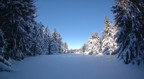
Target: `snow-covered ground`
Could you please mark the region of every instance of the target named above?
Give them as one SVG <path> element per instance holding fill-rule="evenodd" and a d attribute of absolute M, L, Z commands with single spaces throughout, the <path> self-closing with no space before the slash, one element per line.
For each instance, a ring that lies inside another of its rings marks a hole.
<path fill-rule="evenodd" d="M 87 55 L 83 56 L 83 55 L 70 54 L 67 54 L 63 55 L 45 55 L 33 57 L 26 58 L 25 60 L 19 62 L 17 61 L 12 64 L 14 64 L 13 66 L 15 70 L 11 72 L 0 72 L 0 79 L 144 79 L 144 66 L 130 65 L 132 64 L 126 65 L 115 57 L 117 56 L 93 56 Z"/>

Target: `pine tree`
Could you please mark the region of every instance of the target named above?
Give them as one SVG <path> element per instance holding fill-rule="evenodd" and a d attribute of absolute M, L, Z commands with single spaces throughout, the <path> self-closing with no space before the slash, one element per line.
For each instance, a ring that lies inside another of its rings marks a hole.
<path fill-rule="evenodd" d="M 62 53 L 61 44 L 62 46 L 62 39 L 60 35 L 57 31 L 55 28 L 52 34 L 51 48 L 52 52 L 55 53 Z"/>
<path fill-rule="evenodd" d="M 3 56 L 6 52 L 5 51 L 7 47 L 7 42 L 5 41 L 3 32 L 2 32 L 0 28 L 0 71 L 11 71 L 12 70 L 11 65 L 11 63 L 4 59 Z"/>
<path fill-rule="evenodd" d="M 108 17 L 105 17 L 105 26 L 102 38 L 101 39 L 101 46 L 100 44 L 101 48 L 100 52 L 103 54 L 110 54 L 110 55 L 115 53 L 116 47 L 117 49 L 117 43 L 116 45 L 115 38 L 114 37 L 116 32 L 116 28 L 112 26 L 111 22 L 109 21 Z"/>
<path fill-rule="evenodd" d="M 100 40 L 97 33 L 95 31 L 95 34 L 94 32 L 88 41 L 87 46 L 88 44 L 88 48 L 86 53 L 89 54 L 98 54 L 99 52 L 99 48 Z"/>
<path fill-rule="evenodd" d="M 4 34 L 0 28 L 0 55 L 3 55 L 4 53 L 4 49 L 6 49 L 7 45 L 7 44 L 4 38 Z"/>
<path fill-rule="evenodd" d="M 28 49 L 27 45 L 24 43 L 27 42 L 30 40 L 29 34 L 30 32 L 30 28 L 31 22 L 35 21 L 34 20 L 35 14 L 35 7 L 33 1 L 34 0 L 2 0 L 0 1 L 3 6 L 0 7 L 0 19 L 1 17 L 0 23 L 0 27 L 4 33 L 5 35 L 5 39 L 7 39 L 8 44 L 8 48 L 7 52 L 4 56 L 7 60 L 10 57 L 14 59 L 19 59 L 17 60 L 23 59 L 24 53 L 25 52 L 27 52 L 26 48 L 27 49 Z"/>
<path fill-rule="evenodd" d="M 140 62 L 144 62 L 144 31 L 143 32 L 144 26 L 144 1 L 142 0 L 119 0 L 115 1 L 117 2 L 115 6 L 113 6 L 113 12 L 115 15 L 116 26 L 118 27 L 117 40 L 117 42 L 119 45 L 120 46 L 118 50 L 119 56 L 119 57 L 123 59 L 126 64 L 131 63 L 131 62 L 134 63 L 140 64 Z"/>
<path fill-rule="evenodd" d="M 68 53 L 68 46 L 66 42 L 61 44 L 63 45 L 61 46 L 63 54 L 64 53 Z"/>
<path fill-rule="evenodd" d="M 44 40 L 44 44 L 45 48 L 43 50 L 46 52 L 44 53 L 48 53 L 48 49 L 49 39 L 48 41 L 49 34 L 49 30 L 47 26 L 46 29 L 45 27 L 43 32 Z"/>
<path fill-rule="evenodd" d="M 86 44 L 84 44 L 81 48 L 80 50 L 79 48 L 79 52 L 83 54 L 83 56 L 86 52 L 87 54 L 88 49 L 88 45 Z"/>
<path fill-rule="evenodd" d="M 45 46 L 44 42 L 45 38 L 44 40 L 44 34 L 43 29 L 44 31 L 44 25 L 41 23 L 36 23 L 36 24 L 33 30 L 33 37 L 32 41 L 33 41 L 32 45 L 32 49 L 31 47 L 33 53 L 31 54 L 33 55 L 40 54 L 44 54 L 47 52 L 44 51 L 46 47 Z"/>

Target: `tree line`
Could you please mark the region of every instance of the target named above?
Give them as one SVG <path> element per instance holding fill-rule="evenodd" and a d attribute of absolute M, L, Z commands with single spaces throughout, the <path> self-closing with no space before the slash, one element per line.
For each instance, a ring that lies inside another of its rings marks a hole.
<path fill-rule="evenodd" d="M 48 54 L 46 55 L 53 54 L 66 53 L 68 49 L 68 47 L 67 43 L 62 42 L 62 38 L 60 34 L 60 32 L 59 34 L 55 28 L 51 35 L 49 28 L 40 23 L 35 20 L 36 14 L 36 7 L 33 0 L 0 0 L 0 67 L 1 65 L 0 70 L 4 70 L 6 68 L 7 69 L 10 65 L 7 61 L 7 60 L 12 59 L 17 60 L 21 60 L 28 56 L 32 56 L 44 54 Z"/>
<path fill-rule="evenodd" d="M 118 54 L 118 58 L 122 59 L 126 64 L 132 63 L 135 64 L 135 63 L 139 65 L 141 63 L 143 63 L 144 65 L 144 0 L 116 0 L 116 6 L 115 4 L 112 8 L 112 12 L 114 13 L 114 18 L 115 22 L 113 26 L 108 19 L 107 17 L 105 20 L 105 28 L 103 32 L 102 38 L 99 38 L 97 33 L 93 33 L 89 40 L 88 39 L 88 43 L 84 44 L 80 50 L 81 51 L 85 52 L 87 54 Z"/>
<path fill-rule="evenodd" d="M 104 30 L 102 34 L 102 37 L 99 37 L 97 32 L 92 33 L 92 34 L 88 40 L 88 42 L 81 47 L 80 52 L 84 52 L 84 54 L 94 55 L 99 54 L 108 55 L 112 55 L 116 54 L 115 50 L 116 50 L 118 46 L 115 39 L 115 36 L 117 32 L 117 28 L 113 26 L 111 22 L 110 22 L 108 17 L 106 15 L 105 20 L 105 25 Z"/>

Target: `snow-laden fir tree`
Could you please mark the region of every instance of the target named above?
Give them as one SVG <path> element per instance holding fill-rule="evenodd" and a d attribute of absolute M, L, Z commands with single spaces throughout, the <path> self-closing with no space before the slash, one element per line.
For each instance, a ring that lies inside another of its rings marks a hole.
<path fill-rule="evenodd" d="M 99 48 L 100 43 L 100 39 L 97 33 L 96 32 L 92 34 L 92 35 L 89 39 L 87 44 L 88 48 L 87 49 L 86 54 L 98 54 L 99 52 L 99 50 L 100 46 Z"/>
<path fill-rule="evenodd" d="M 113 12 L 115 15 L 116 26 L 118 27 L 117 40 L 117 42 L 119 45 L 120 46 L 118 50 L 119 56 L 122 60 L 123 59 L 126 64 L 131 63 L 131 62 L 134 63 L 140 64 L 140 62 L 144 62 L 144 29 L 143 31 L 144 27 L 144 0 L 116 0 L 116 4 L 117 5 L 113 6 Z"/>
<path fill-rule="evenodd" d="M 53 53 L 61 53 L 62 51 L 61 44 L 62 46 L 62 39 L 60 35 L 55 28 L 52 34 L 51 47 L 52 54 Z"/>
<path fill-rule="evenodd" d="M 50 50 L 49 52 L 50 49 L 49 45 L 50 47 L 51 37 L 50 31 L 47 26 L 44 30 L 44 49 L 42 50 L 44 50 L 46 54 L 50 54 Z"/>
<path fill-rule="evenodd" d="M 5 51 L 7 47 L 7 44 L 4 38 L 4 35 L 2 31 L 1 30 L 0 28 L 0 71 L 11 71 L 12 70 L 11 65 L 8 61 L 3 58 L 4 53 L 7 53 Z"/>
<path fill-rule="evenodd" d="M 4 54 L 7 47 L 7 43 L 5 39 L 4 38 L 4 34 L 0 28 L 0 55 L 3 55 Z"/>
<path fill-rule="evenodd" d="M 41 24 L 43 23 L 36 23 L 34 28 L 33 30 L 33 34 L 32 34 L 33 36 L 32 40 L 33 40 L 32 46 L 31 50 L 32 48 L 33 55 L 40 54 L 45 54 L 46 53 L 45 48 L 46 48 L 44 42 L 45 38 L 44 40 L 44 25 Z"/>
<path fill-rule="evenodd" d="M 106 54 L 106 55 L 110 54 L 110 55 L 114 54 L 115 51 L 117 47 L 117 43 L 115 42 L 115 38 L 114 37 L 116 32 L 116 28 L 111 25 L 113 24 L 109 21 L 108 17 L 105 17 L 105 26 L 102 37 L 100 41 L 101 42 L 100 47 L 100 51 L 102 54 Z"/>
<path fill-rule="evenodd" d="M 6 52 L 4 56 L 6 59 L 10 59 L 8 58 L 10 57 L 14 59 L 18 59 L 18 60 L 23 58 L 24 56 L 23 52 L 27 52 L 26 48 L 27 49 L 29 49 L 25 43 L 29 44 L 28 42 L 30 38 L 29 35 L 30 31 L 30 27 L 29 24 L 30 26 L 29 22 L 30 23 L 34 20 L 35 14 L 35 7 L 33 3 L 33 0 L 1 0 L 0 3 L 3 6 L 0 6 L 0 28 L 1 28 L 5 35 L 5 39 L 7 39 L 8 45 L 7 54 Z"/>
<path fill-rule="evenodd" d="M 66 42 L 64 43 L 62 43 L 61 48 L 62 49 L 62 53 L 68 53 L 68 46 Z"/>
<path fill-rule="evenodd" d="M 84 55 L 86 52 L 87 54 L 88 49 L 88 45 L 86 44 L 84 44 L 79 50 L 80 53 Z"/>

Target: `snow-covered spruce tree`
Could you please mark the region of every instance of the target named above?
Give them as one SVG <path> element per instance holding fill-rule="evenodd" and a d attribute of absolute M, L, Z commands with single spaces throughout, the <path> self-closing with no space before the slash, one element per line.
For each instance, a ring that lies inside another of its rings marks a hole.
<path fill-rule="evenodd" d="M 50 37 L 48 47 L 48 51 L 47 55 L 53 54 L 52 48 L 53 50 L 52 46 L 53 42 L 52 35 L 50 35 Z"/>
<path fill-rule="evenodd" d="M 35 14 L 35 7 L 33 3 L 33 0 L 1 0 L 0 3 L 3 6 L 0 6 L 0 27 L 4 33 L 5 35 L 5 39 L 7 39 L 8 46 L 7 53 L 4 54 L 4 58 L 9 59 L 9 57 L 13 58 L 14 59 L 19 59 L 17 60 L 23 59 L 24 53 L 28 51 L 25 49 L 29 49 L 26 44 L 27 41 L 27 45 L 30 38 L 29 36 L 30 30 L 30 28 L 29 23 L 30 23 L 34 20 Z"/>
<path fill-rule="evenodd" d="M 126 64 L 128 64 L 132 62 L 133 63 L 137 63 L 139 66 L 140 62 L 144 62 L 144 30 L 143 32 L 144 26 L 144 0 L 116 0 L 116 4 L 117 5 L 113 6 L 113 12 L 115 15 L 116 26 L 119 28 L 117 35 L 117 42 L 119 45 L 120 46 L 118 50 L 119 56 L 122 60 L 123 59 Z"/>
<path fill-rule="evenodd" d="M 4 52 L 7 47 L 7 43 L 5 39 L 4 38 L 4 34 L 0 28 L 0 55 L 3 56 Z"/>
<path fill-rule="evenodd" d="M 109 21 L 108 17 L 105 17 L 105 26 L 101 40 L 101 46 L 100 44 L 101 50 L 99 51 L 103 54 L 107 54 L 106 55 L 110 54 L 110 55 L 114 54 L 117 47 L 117 43 L 115 41 L 114 37 L 116 32 L 116 28 L 112 26 L 111 22 Z"/>
<path fill-rule="evenodd" d="M 43 23 L 36 23 L 36 24 L 33 30 L 33 34 L 31 35 L 33 35 L 33 39 L 32 48 L 31 48 L 34 55 L 39 54 L 45 54 L 50 55 L 48 54 L 62 53 L 64 49 L 62 49 L 62 43 L 63 45 L 60 34 L 56 31 L 56 28 L 52 34 L 51 36 L 49 29 L 47 28 L 49 27 L 43 27 L 45 26 L 41 24 Z"/>
<path fill-rule="evenodd" d="M 33 41 L 31 50 L 32 49 L 31 51 L 34 53 L 32 53 L 33 55 L 40 54 L 46 54 L 45 47 L 46 49 L 44 42 L 45 38 L 44 40 L 44 25 L 41 24 L 43 23 L 37 23 L 37 21 L 33 29 L 33 34 L 31 35 L 33 35 L 32 39 Z"/>
<path fill-rule="evenodd" d="M 89 55 L 94 54 L 98 54 L 99 52 L 99 48 L 100 40 L 97 33 L 95 33 L 97 32 L 93 33 L 91 37 L 89 39 L 87 44 L 88 46 L 86 54 L 91 54 Z"/>
<path fill-rule="evenodd" d="M 11 63 L 7 61 L 7 60 L 3 58 L 4 53 L 7 53 L 5 51 L 7 47 L 7 44 L 4 38 L 4 35 L 2 31 L 1 30 L 0 28 L 0 71 L 11 71 L 12 70 L 11 65 Z"/>
<path fill-rule="evenodd" d="M 50 53 L 49 49 L 50 49 L 49 45 L 51 40 L 51 36 L 50 31 L 47 26 L 44 30 L 44 49 L 43 49 L 47 55 L 48 54 Z"/>
<path fill-rule="evenodd" d="M 68 53 L 68 46 L 66 42 L 61 44 L 63 45 L 61 46 L 63 54 L 64 53 Z"/>
<path fill-rule="evenodd" d="M 55 54 L 60 53 L 62 53 L 62 48 L 61 47 L 62 43 L 62 39 L 59 33 L 58 33 L 56 29 L 55 28 L 52 34 L 51 48 L 51 52 L 54 54 L 55 52 Z"/>
<path fill-rule="evenodd" d="M 84 54 L 87 53 L 88 49 L 88 45 L 86 44 L 85 44 L 79 49 L 80 53 Z"/>

